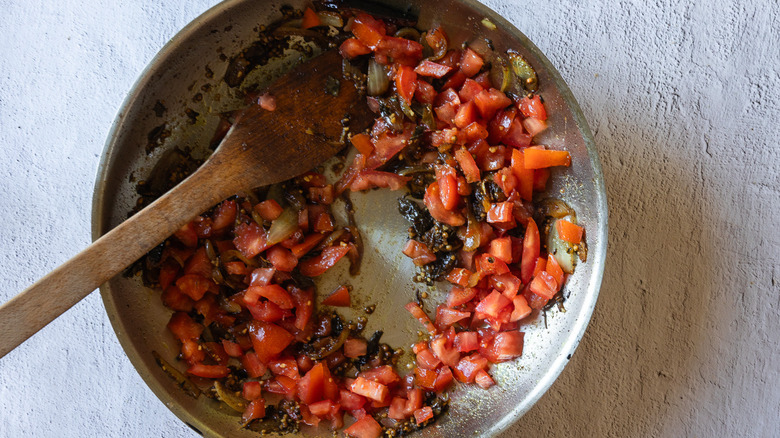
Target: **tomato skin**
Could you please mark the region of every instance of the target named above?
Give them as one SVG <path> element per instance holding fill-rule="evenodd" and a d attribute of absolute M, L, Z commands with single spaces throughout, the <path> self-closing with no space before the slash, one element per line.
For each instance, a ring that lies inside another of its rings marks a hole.
<path fill-rule="evenodd" d="M 499 203 L 493 203 L 487 213 L 487 219 L 486 219 L 488 223 L 503 223 L 512 221 L 514 218 L 513 213 L 513 209 L 514 205 L 510 202 L 501 202 Z"/>
<path fill-rule="evenodd" d="M 538 228 L 533 219 L 529 219 L 527 225 L 523 243 L 523 251 L 521 261 L 521 280 L 524 284 L 528 284 L 532 277 L 536 261 L 538 259 L 540 252 L 540 237 Z"/>
<path fill-rule="evenodd" d="M 385 36 L 377 45 L 375 59 L 378 63 L 383 63 L 381 57 L 391 58 L 394 63 L 402 65 L 411 69 L 419 62 L 422 57 L 422 45 L 416 41 L 409 40 L 404 38 L 389 36 Z"/>
<path fill-rule="evenodd" d="M 445 76 L 450 73 L 453 69 L 452 67 L 436 63 L 436 62 L 426 60 L 422 60 L 414 69 L 415 73 L 422 76 L 432 77 L 437 78 L 441 78 Z"/>
<path fill-rule="evenodd" d="M 187 371 L 188 374 L 191 374 L 199 377 L 215 379 L 222 378 L 226 377 L 229 373 L 228 367 L 223 365 L 206 365 L 198 363 L 190 366 Z"/>
<path fill-rule="evenodd" d="M 439 191 L 440 199 L 444 208 L 451 211 L 457 207 L 460 197 L 458 192 L 457 173 L 453 167 L 447 165 L 436 166 L 436 177 L 439 184 Z"/>
<path fill-rule="evenodd" d="M 428 316 L 416 302 L 409 302 L 405 307 L 414 317 L 419 320 L 430 334 L 436 334 L 436 329 Z"/>
<path fill-rule="evenodd" d="M 299 265 L 299 269 L 302 274 L 309 277 L 313 277 L 321 275 L 347 254 L 350 249 L 349 245 L 344 246 L 336 245 L 323 249 L 320 255 L 311 258 L 300 262 Z"/>
<path fill-rule="evenodd" d="M 531 117 L 523 120 L 522 124 L 525 129 L 531 137 L 533 137 L 546 130 L 548 126 L 547 122 L 536 118 Z"/>
<path fill-rule="evenodd" d="M 354 338 L 350 338 L 345 341 L 344 347 L 344 355 L 349 358 L 353 358 L 354 359 L 364 355 L 367 353 L 367 343 L 364 339 Z"/>
<path fill-rule="evenodd" d="M 294 301 L 288 292 L 280 286 L 276 284 L 270 284 L 265 286 L 250 286 L 246 291 L 244 295 L 244 301 L 248 304 L 255 304 L 261 296 L 271 301 L 282 309 L 292 309 L 294 306 Z"/>
<path fill-rule="evenodd" d="M 381 171 L 364 169 L 357 173 L 349 188 L 352 191 L 359 191 L 368 190 L 374 188 L 388 188 L 391 190 L 401 190 L 411 178 L 398 175 L 394 173 Z"/>
<path fill-rule="evenodd" d="M 372 49 L 376 49 L 380 42 L 386 34 L 386 28 L 384 22 L 376 19 L 365 13 L 358 13 L 355 17 L 352 32 L 363 44 Z"/>
<path fill-rule="evenodd" d="M 308 29 L 314 27 L 320 26 L 322 24 L 320 19 L 314 10 L 308 7 L 304 10 L 303 17 L 301 27 L 304 29 Z"/>
<path fill-rule="evenodd" d="M 448 308 L 445 306 L 439 306 L 437 309 L 436 320 L 435 324 L 441 331 L 452 325 L 471 316 L 470 312 L 461 311 Z"/>
<path fill-rule="evenodd" d="M 305 255 L 315 247 L 327 236 L 321 233 L 314 233 L 306 236 L 302 242 L 290 248 L 291 251 L 294 256 L 299 259 Z"/>
<path fill-rule="evenodd" d="M 399 66 L 395 76 L 395 83 L 397 92 L 407 103 L 411 104 L 415 92 L 417 87 L 417 73 L 409 66 L 403 65 Z"/>

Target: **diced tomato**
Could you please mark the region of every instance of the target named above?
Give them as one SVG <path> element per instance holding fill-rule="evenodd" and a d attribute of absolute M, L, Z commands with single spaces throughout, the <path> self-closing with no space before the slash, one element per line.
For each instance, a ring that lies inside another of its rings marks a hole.
<path fill-rule="evenodd" d="M 294 327 L 303 332 L 298 335 L 304 339 L 306 335 L 305 330 L 311 328 L 311 316 L 313 312 L 314 303 L 313 288 L 301 289 L 294 286 L 289 286 L 288 289 L 295 303 L 295 311 L 296 317 L 294 323 Z"/>
<path fill-rule="evenodd" d="M 394 63 L 407 66 L 415 67 L 422 57 L 422 45 L 416 41 L 398 37 L 384 36 L 376 48 L 375 59 L 378 63 L 383 63 L 381 57 L 391 58 Z"/>
<path fill-rule="evenodd" d="M 466 48 L 462 53 L 460 61 L 460 67 L 463 72 L 466 76 L 471 77 L 477 74 L 481 69 L 484 63 L 483 58 L 478 54 L 470 48 Z"/>
<path fill-rule="evenodd" d="M 455 151 L 454 155 L 463 172 L 467 182 L 472 183 L 480 180 L 480 171 L 473 157 L 466 148 L 460 148 Z"/>
<path fill-rule="evenodd" d="M 452 67 L 447 66 L 430 61 L 426 60 L 421 61 L 414 70 L 418 75 L 432 77 L 441 78 L 449 73 L 453 70 Z"/>
<path fill-rule="evenodd" d="M 261 301 L 256 303 L 246 304 L 246 306 L 255 321 L 256 320 L 268 322 L 276 322 L 290 315 L 290 312 L 282 309 L 277 305 L 270 301 Z"/>
<path fill-rule="evenodd" d="M 350 140 L 352 144 L 358 151 L 360 153 L 366 156 L 370 156 L 374 149 L 370 136 L 366 134 L 361 133 L 351 136 Z"/>
<path fill-rule="evenodd" d="M 519 118 L 515 118 L 510 124 L 508 129 L 503 137 L 501 141 L 507 145 L 516 148 L 523 148 L 527 147 L 531 144 L 532 136 L 525 133 L 522 123 L 519 120 Z"/>
<path fill-rule="evenodd" d="M 532 117 L 541 120 L 547 120 L 547 115 L 546 110 L 543 104 L 539 95 L 535 95 L 532 97 L 524 96 L 519 103 L 518 106 L 522 114 L 526 117 Z"/>
<path fill-rule="evenodd" d="M 478 332 L 459 332 L 455 338 L 454 345 L 457 350 L 462 353 L 473 351 L 479 348 Z"/>
<path fill-rule="evenodd" d="M 452 74 L 444 83 L 441 88 L 443 89 L 452 88 L 454 89 L 459 88 L 464 84 L 466 79 L 468 78 L 463 72 L 459 70 Z"/>
<path fill-rule="evenodd" d="M 499 203 L 492 203 L 488 211 L 486 219 L 488 223 L 499 223 L 508 222 L 513 220 L 513 209 L 514 205 L 510 202 L 501 202 Z"/>
<path fill-rule="evenodd" d="M 181 355 L 184 360 L 190 365 L 194 364 L 199 363 L 205 360 L 206 356 L 205 352 L 200 344 L 196 341 L 192 339 L 182 340 L 181 351 Z"/>
<path fill-rule="evenodd" d="M 414 411 L 415 422 L 419 425 L 433 418 L 433 412 L 431 406 L 426 406 Z"/>
<path fill-rule="evenodd" d="M 467 269 L 463 268 L 453 268 L 451 272 L 448 274 L 447 279 L 450 283 L 463 287 L 468 286 L 472 272 Z"/>
<path fill-rule="evenodd" d="M 372 400 L 380 401 L 386 398 L 389 392 L 388 387 L 378 382 L 361 377 L 359 377 L 350 385 L 350 390 L 354 393 L 365 397 Z"/>
<path fill-rule="evenodd" d="M 436 177 L 439 184 L 439 191 L 440 199 L 445 209 L 450 210 L 454 210 L 460 199 L 458 192 L 457 181 L 457 173 L 453 167 L 445 164 L 436 166 Z"/>
<path fill-rule="evenodd" d="M 454 376 L 460 381 L 464 383 L 472 383 L 478 371 L 487 369 L 488 364 L 488 360 L 480 355 L 479 353 L 473 353 L 471 355 L 461 358 L 457 365 L 453 369 Z"/>
<path fill-rule="evenodd" d="M 352 392 L 347 390 L 341 389 L 339 392 L 339 403 L 343 409 L 349 411 L 353 411 L 362 408 L 366 402 L 365 398 Z"/>
<path fill-rule="evenodd" d="M 211 237 L 213 220 L 209 217 L 199 216 L 195 218 L 194 223 L 197 235 L 200 238 L 207 238 Z"/>
<path fill-rule="evenodd" d="M 213 269 L 213 266 L 206 252 L 205 247 L 200 247 L 194 251 L 188 260 L 183 270 L 184 274 L 195 274 L 207 279 L 211 278 Z"/>
<path fill-rule="evenodd" d="M 477 270 L 483 277 L 488 275 L 497 274 L 504 274 L 509 272 L 509 269 L 506 263 L 486 253 L 478 256 L 476 260 Z"/>
<path fill-rule="evenodd" d="M 384 365 L 361 371 L 357 376 L 360 377 L 377 382 L 387 386 L 391 386 L 397 383 L 401 380 L 400 376 L 396 373 L 393 367 L 389 365 Z"/>
<path fill-rule="evenodd" d="M 531 280 L 535 264 L 540 254 L 540 237 L 538 228 L 533 219 L 529 219 L 527 225 L 523 243 L 523 251 L 521 261 L 521 280 L 525 285 Z"/>
<path fill-rule="evenodd" d="M 545 270 L 546 266 L 546 263 L 547 259 L 543 257 L 539 257 L 536 262 L 535 266 L 534 267 L 533 276 L 537 276 L 541 271 Z"/>
<path fill-rule="evenodd" d="M 417 82 L 417 86 L 414 97 L 420 102 L 426 104 L 431 104 L 433 103 L 437 93 L 434 87 L 430 84 L 424 80 L 418 79 Z M 428 127 L 432 129 L 435 127 Z"/>
<path fill-rule="evenodd" d="M 457 113 L 457 106 L 450 102 L 445 102 L 445 103 L 433 109 L 437 118 L 448 125 L 454 125 L 454 120 Z M 445 143 L 453 143 L 458 140 L 455 138 L 449 141 L 445 141 Z"/>
<path fill-rule="evenodd" d="M 464 83 L 458 92 L 460 99 L 464 102 L 472 101 L 475 96 L 485 89 L 479 84 L 475 81 L 471 79 L 466 79 Z"/>
<path fill-rule="evenodd" d="M 187 312 L 192 310 L 194 301 L 187 295 L 182 293 L 176 285 L 171 285 L 165 289 L 161 296 L 162 301 L 165 306 L 173 310 Z"/>
<path fill-rule="evenodd" d="M 296 385 L 297 381 L 286 376 L 281 375 L 269 380 L 265 380 L 265 387 L 266 391 L 276 394 L 284 395 L 286 398 L 291 399 L 296 393 Z"/>
<path fill-rule="evenodd" d="M 252 258 L 268 248 L 266 241 L 266 235 L 262 228 L 253 222 L 247 224 L 245 223 L 238 225 L 234 230 L 235 237 L 233 242 L 237 249 L 247 258 Z"/>
<path fill-rule="evenodd" d="M 436 180 L 425 189 L 424 202 L 430 213 L 433 218 L 439 221 L 454 227 L 455 227 L 465 224 L 465 217 L 458 212 L 447 210 L 441 200 L 439 184 Z"/>
<path fill-rule="evenodd" d="M 456 366 L 460 358 L 460 353 L 453 347 L 447 344 L 449 343 L 445 336 L 440 335 L 431 340 L 430 345 L 432 351 L 445 365 L 452 366 Z"/>
<path fill-rule="evenodd" d="M 351 302 L 349 290 L 346 286 L 342 285 L 335 290 L 322 301 L 323 306 L 324 305 L 342 307 L 349 307 Z"/>
<path fill-rule="evenodd" d="M 504 274 L 491 276 L 490 281 L 490 285 L 495 289 L 501 292 L 505 296 L 510 299 L 517 295 L 521 285 L 521 280 L 516 276 L 511 273 Z"/>
<path fill-rule="evenodd" d="M 331 379 L 330 372 L 323 362 L 319 362 L 302 377 L 297 384 L 297 393 L 302 402 L 310 405 L 325 398 L 325 389 L 326 379 Z"/>
<path fill-rule="evenodd" d="M 563 219 L 556 220 L 556 229 L 560 238 L 565 241 L 575 245 L 580 243 L 582 239 L 583 232 L 583 228 L 567 220 Z"/>
<path fill-rule="evenodd" d="M 212 281 L 197 274 L 188 274 L 180 277 L 176 282 L 176 287 L 184 294 L 196 301 L 200 299 L 205 295 L 212 283 Z"/>
<path fill-rule="evenodd" d="M 449 308 L 443 305 L 442 305 L 437 308 L 436 319 L 436 325 L 441 331 L 452 325 L 471 316 L 470 312 L 461 311 Z"/>
<path fill-rule="evenodd" d="M 479 110 L 480 113 L 484 119 L 490 119 L 495 115 L 497 111 L 502 110 L 508 106 L 513 102 L 504 93 L 496 89 L 490 89 L 482 91 L 475 96 L 473 100 Z"/>
<path fill-rule="evenodd" d="M 523 120 L 522 124 L 525 129 L 532 138 L 547 129 L 548 126 L 546 121 L 531 117 Z"/>
<path fill-rule="evenodd" d="M 496 144 L 500 143 L 509 131 L 516 116 L 517 110 L 513 107 L 511 107 L 502 111 L 498 111 L 488 124 L 488 129 L 489 133 L 488 140 L 489 144 Z"/>
<path fill-rule="evenodd" d="M 532 201 L 534 186 L 534 171 L 526 168 L 524 162 L 524 155 L 523 151 L 516 149 L 512 150 L 511 166 L 518 182 L 518 191 L 522 199 L 528 201 Z"/>
<path fill-rule="evenodd" d="M 436 329 L 428 316 L 418 304 L 414 302 L 410 302 L 404 307 L 419 321 L 420 321 L 429 333 L 432 334 L 436 333 Z"/>
<path fill-rule="evenodd" d="M 313 233 L 306 236 L 302 242 L 289 249 L 295 257 L 299 259 L 305 255 L 320 243 L 326 236 L 325 234 L 317 233 Z"/>
<path fill-rule="evenodd" d="M 266 257 L 278 271 L 286 272 L 290 272 L 298 265 L 298 260 L 290 250 L 279 245 L 275 245 L 266 251 Z"/>
<path fill-rule="evenodd" d="M 244 424 L 256 419 L 264 418 L 265 414 L 265 402 L 263 398 L 258 398 L 251 401 L 247 406 L 242 416 Z"/>
<path fill-rule="evenodd" d="M 248 351 L 250 352 L 245 353 L 241 360 L 243 366 L 250 378 L 257 378 L 262 377 L 266 373 L 267 369 L 266 365 L 261 361 L 256 353 L 252 351 Z"/>
<path fill-rule="evenodd" d="M 498 332 L 493 340 L 492 349 L 496 359 L 500 362 L 510 360 L 522 356 L 523 347 L 524 333 L 517 331 Z"/>
<path fill-rule="evenodd" d="M 497 318 L 502 310 L 511 304 L 511 300 L 506 297 L 494 289 L 493 291 L 480 301 L 475 310 L 477 312 L 492 318 Z"/>
<path fill-rule="evenodd" d="M 405 177 L 391 172 L 387 172 L 365 169 L 357 173 L 350 186 L 350 191 L 359 191 L 368 190 L 374 188 L 388 188 L 391 190 L 399 190 L 405 187 L 406 183 L 410 180 L 410 177 Z"/>
<path fill-rule="evenodd" d="M 371 415 L 366 415 L 343 431 L 348 436 L 354 438 L 379 438 L 382 434 L 382 427 Z"/>
<path fill-rule="evenodd" d="M 344 355 L 349 358 L 357 358 L 366 354 L 367 350 L 367 343 L 364 339 L 354 338 L 350 338 L 345 341 L 344 348 Z"/>
<path fill-rule="evenodd" d="M 433 370 L 417 367 L 419 368 L 415 368 L 415 383 L 421 387 L 428 389 L 434 389 L 436 379 L 439 375 Z"/>
<path fill-rule="evenodd" d="M 353 59 L 359 56 L 371 53 L 372 50 L 362 42 L 356 38 L 348 38 L 343 42 L 339 48 L 339 51 L 342 57 L 349 59 Z"/>
<path fill-rule="evenodd" d="M 523 295 L 517 295 L 512 299 L 513 305 L 513 310 L 510 317 L 510 322 L 518 321 L 526 317 L 531 314 L 532 310 L 527 301 Z"/>
<path fill-rule="evenodd" d="M 388 410 L 387 416 L 392 419 L 399 420 L 405 420 L 408 416 L 405 410 L 407 402 L 405 398 L 398 397 L 394 397 L 391 402 L 390 408 Z"/>
<path fill-rule="evenodd" d="M 530 291 L 539 296 L 548 300 L 552 298 L 558 290 L 558 286 L 554 278 L 546 271 L 543 271 L 534 277 L 529 286 Z"/>
<path fill-rule="evenodd" d="M 299 263 L 299 269 L 302 274 L 309 277 L 313 277 L 321 275 L 347 254 L 350 249 L 349 245 L 337 245 L 327 247 L 317 256 L 304 260 Z"/>
<path fill-rule="evenodd" d="M 495 384 L 495 382 L 489 374 L 484 370 L 479 370 L 475 376 L 475 383 L 483 389 L 487 389 Z"/>
<path fill-rule="evenodd" d="M 251 401 L 260 398 L 262 395 L 262 384 L 257 381 L 244 381 L 242 388 L 242 395 L 246 400 Z"/>
<path fill-rule="evenodd" d="M 523 151 L 524 157 L 524 165 L 526 169 L 537 169 L 558 166 L 571 166 L 571 158 L 568 151 L 562 151 L 548 150 L 535 146 L 524 149 Z"/>
<path fill-rule="evenodd" d="M 459 306 L 468 302 L 476 296 L 476 289 L 468 288 L 452 287 L 449 292 L 448 297 L 446 302 L 447 306 L 453 308 Z"/>
<path fill-rule="evenodd" d="M 407 103 L 411 103 L 415 91 L 417 86 L 417 73 L 409 66 L 402 65 L 398 67 L 395 77 L 395 83 L 397 92 Z"/>
<path fill-rule="evenodd" d="M 316 12 L 309 7 L 304 10 L 303 17 L 301 27 L 304 29 L 308 29 L 314 27 L 320 26 L 322 24 L 320 19 Z"/>
<path fill-rule="evenodd" d="M 188 368 L 187 373 L 196 376 L 206 378 L 217 379 L 226 377 L 229 373 L 228 367 L 223 365 L 206 365 L 197 363 L 192 365 Z"/>
<path fill-rule="evenodd" d="M 181 228 L 174 233 L 174 236 L 183 244 L 188 247 L 196 247 L 198 243 L 198 236 L 193 222 L 189 222 L 181 227 Z"/>
<path fill-rule="evenodd" d="M 284 329 L 276 324 L 260 321 L 253 321 L 249 323 L 249 332 L 254 348 L 255 352 L 260 360 L 264 363 L 268 363 L 273 358 L 283 351 L 293 340 L 294 336 Z"/>
<path fill-rule="evenodd" d="M 411 124 L 407 124 L 402 132 L 397 134 L 385 131 L 374 138 L 374 152 L 366 159 L 364 167 L 368 169 L 375 169 L 388 161 L 404 149 L 409 143 L 415 127 Z M 356 155 L 355 159 L 357 163 L 358 158 Z"/>
<path fill-rule="evenodd" d="M 453 375 L 451 370 L 449 366 L 443 365 L 438 369 L 436 380 L 434 381 L 434 385 L 433 390 L 436 392 L 442 392 L 450 386 L 453 381 Z"/>
<path fill-rule="evenodd" d="M 227 354 L 232 357 L 240 357 L 243 355 L 243 351 L 239 344 L 234 342 L 224 339 L 221 341 L 224 349 Z"/>
<path fill-rule="evenodd" d="M 435 370 L 442 362 L 428 349 L 426 348 L 419 351 L 416 356 L 417 365 L 421 368 L 429 370 Z"/>
<path fill-rule="evenodd" d="M 453 120 L 455 126 L 462 129 L 473 123 L 477 121 L 478 117 L 477 111 L 476 107 L 472 101 L 470 101 L 463 104 L 459 107 L 455 116 Z"/>
<path fill-rule="evenodd" d="M 552 254 L 549 253 L 546 266 L 546 271 L 554 278 L 559 289 L 562 287 L 564 279 L 564 273 L 558 262 Z"/>
<path fill-rule="evenodd" d="M 198 339 L 203 331 L 204 327 L 200 324 L 192 320 L 192 319 L 187 313 L 181 312 L 175 312 L 172 316 L 167 325 L 167 327 L 174 335 L 178 339 L 182 341 L 189 339 Z"/>
<path fill-rule="evenodd" d="M 493 239 L 490 243 L 489 254 L 507 263 L 512 263 L 512 254 L 511 239 L 509 236 L 505 236 L 505 237 Z"/>
<path fill-rule="evenodd" d="M 352 30 L 353 34 L 364 44 L 372 49 L 376 49 L 380 42 L 386 34 L 386 28 L 384 22 L 376 19 L 365 13 L 358 13 L 354 19 Z"/>
<path fill-rule="evenodd" d="M 271 301 L 282 309 L 291 309 L 295 306 L 293 300 L 289 293 L 283 288 L 276 284 L 270 284 L 266 286 L 251 286 L 245 291 L 244 300 L 247 304 L 255 304 L 261 296 Z"/>
<path fill-rule="evenodd" d="M 413 239 L 409 239 L 402 251 L 402 253 L 413 259 L 414 264 L 417 266 L 422 266 L 436 260 L 436 255 L 428 249 L 428 248 L 425 244 Z"/>

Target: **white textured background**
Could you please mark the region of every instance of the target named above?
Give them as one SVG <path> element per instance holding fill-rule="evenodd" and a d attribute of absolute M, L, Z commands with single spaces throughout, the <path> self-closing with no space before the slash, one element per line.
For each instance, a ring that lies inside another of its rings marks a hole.
<path fill-rule="evenodd" d="M 568 367 L 546 395 L 506 436 L 780 436 L 780 158 L 780 4 L 758 0 L 695 2 L 652 0 L 591 2 L 575 0 L 524 2 L 491 0 L 486 2 L 529 36 L 557 66 L 579 100 L 594 133 L 603 164 L 610 205 L 610 246 L 602 291 L 591 325 Z M 92 188 L 106 134 L 126 93 L 159 48 L 183 26 L 217 1 L 213 0 L 161 1 L 0 0 L 0 267 L 0 301 L 4 301 L 89 244 Z M 193 435 L 149 391 L 123 354 L 96 292 L 0 361 L 0 437 L 183 436 Z"/>

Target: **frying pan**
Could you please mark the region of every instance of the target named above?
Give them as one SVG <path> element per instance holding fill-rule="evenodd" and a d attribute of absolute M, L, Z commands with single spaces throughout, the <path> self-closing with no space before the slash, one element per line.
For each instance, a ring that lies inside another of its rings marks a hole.
<path fill-rule="evenodd" d="M 518 29 L 485 6 L 470 0 L 388 0 L 370 4 L 354 4 L 368 9 L 384 7 L 416 16 L 421 30 L 442 24 L 453 42 L 465 41 L 484 53 L 489 38 L 498 54 L 515 49 L 534 67 L 539 79 L 539 91 L 546 103 L 550 128 L 536 142 L 571 151 L 572 168 L 553 171 L 549 192 L 571 205 L 587 231 L 588 262 L 580 264 L 565 286 L 565 312 L 554 308 L 525 325 L 525 352 L 521 358 L 491 368 L 498 384 L 488 390 L 457 385 L 451 392 L 452 401 L 448 414 L 417 435 L 425 437 L 445 437 L 461 435 L 492 436 L 499 434 L 529 410 L 555 380 L 578 345 L 595 306 L 602 277 L 607 241 L 607 206 L 602 173 L 591 132 L 571 92 L 548 60 Z M 137 201 L 136 183 L 148 177 L 156 162 L 174 148 L 192 150 L 193 156 L 205 156 L 221 112 L 241 107 L 242 99 L 222 81 L 231 58 L 257 39 L 259 27 L 281 19 L 283 4 L 302 10 L 306 5 L 303 0 L 234 0 L 217 5 L 190 23 L 157 54 L 130 92 L 113 125 L 100 163 L 93 204 L 93 239 L 98 237 L 124 220 Z M 429 293 L 429 309 L 445 299 L 445 286 L 430 289 L 412 281 L 415 266 L 401 251 L 408 226 L 397 210 L 398 193 L 382 190 L 352 195 L 366 250 L 359 277 L 349 277 L 345 264 L 338 265 L 316 283 L 321 296 L 347 281 L 355 287 L 353 308 L 340 312 L 350 320 L 364 315 L 363 306 L 376 304 L 376 311 L 369 316 L 365 333 L 383 329 L 385 343 L 408 350 L 417 339 L 418 323 L 402 309 L 420 290 Z M 144 287 L 138 277 L 118 276 L 101 287 L 101 295 L 117 337 L 140 375 L 162 402 L 193 429 L 204 436 L 255 437 L 258 433 L 239 428 L 239 419 L 225 405 L 205 397 L 191 398 L 155 363 L 153 351 L 173 365 L 180 346 L 165 327 L 171 313 L 162 306 L 158 292 Z M 289 52 L 250 73 L 242 84 L 266 84 L 300 58 L 299 53 Z M 332 436 L 331 430 L 302 428 L 304 436 Z"/>

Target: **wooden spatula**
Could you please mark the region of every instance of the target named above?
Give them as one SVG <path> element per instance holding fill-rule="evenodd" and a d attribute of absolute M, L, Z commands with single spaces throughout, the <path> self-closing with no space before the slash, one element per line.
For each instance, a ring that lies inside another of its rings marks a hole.
<path fill-rule="evenodd" d="M 0 307 L 0 358 L 9 352 L 102 284 L 123 270 L 199 214 L 224 199 L 240 191 L 283 181 L 303 173 L 331 157 L 345 145 L 343 119 L 348 118 L 351 132 L 362 130 L 373 117 L 352 82 L 342 78 L 341 58 L 337 52 L 329 51 L 295 68 L 272 85 L 268 91 L 276 99 L 276 109 L 268 112 L 255 105 L 245 109 L 211 157 L 194 173 L 159 199 L 106 234 L 78 254 Z"/>

